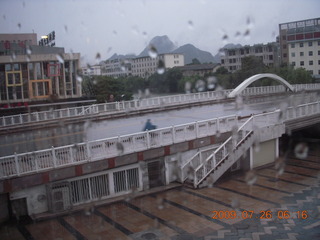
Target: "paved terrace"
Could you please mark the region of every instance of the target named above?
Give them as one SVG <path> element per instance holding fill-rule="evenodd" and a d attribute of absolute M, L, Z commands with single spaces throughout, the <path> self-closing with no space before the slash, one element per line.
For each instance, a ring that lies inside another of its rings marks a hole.
<path fill-rule="evenodd" d="M 32 222 L 11 223 L 0 228 L 0 239 L 4 240 L 15 239 L 41 240 L 45 238 L 49 240 L 67 239 L 133 239 L 137 240 L 148 239 L 161 239 L 166 240 L 191 239 L 208 240 L 215 239 L 240 240 L 293 239 L 303 240 L 320 238 L 320 156 L 319 143 L 308 144 L 310 149 L 307 159 L 299 159 L 292 153 L 280 163 L 285 167 L 270 166 L 257 170 L 252 179 L 257 179 L 253 184 L 243 172 L 223 179 L 213 186 L 195 190 L 186 187 L 173 185 L 171 190 L 165 190 L 166 187 L 155 189 L 159 192 L 139 196 L 134 193 L 124 197 L 116 202 L 107 204 L 102 202 L 88 205 L 82 210 L 53 218 Z M 230 213 L 236 213 L 236 218 L 231 217 Z"/>

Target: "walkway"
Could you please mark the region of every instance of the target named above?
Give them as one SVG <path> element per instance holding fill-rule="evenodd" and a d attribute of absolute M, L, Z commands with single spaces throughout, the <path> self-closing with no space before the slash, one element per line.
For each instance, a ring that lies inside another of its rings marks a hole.
<path fill-rule="evenodd" d="M 22 224 L 15 226 L 3 226 L 0 231 L 0 239 L 44 239 L 76 239 L 169 239 L 173 240 L 184 239 L 240 239 L 244 240 L 255 239 L 320 239 L 320 151 L 318 145 L 312 147 L 307 159 L 301 160 L 292 155 L 286 160 L 285 168 L 278 171 L 272 166 L 258 170 L 251 178 L 242 174 L 220 181 L 216 186 L 196 190 L 184 187 L 179 187 L 169 190 L 139 197 L 129 196 L 126 200 L 122 200 L 116 203 L 89 207 L 80 212 L 67 214 L 68 215 L 32 223 Z M 227 220 L 227 214 L 231 218 L 233 213 L 237 214 L 236 218 Z M 254 184 L 249 185 L 254 178 L 258 177 Z M 290 214 L 289 219 L 280 219 L 284 218 Z M 276 176 L 283 170 L 283 174 Z"/>

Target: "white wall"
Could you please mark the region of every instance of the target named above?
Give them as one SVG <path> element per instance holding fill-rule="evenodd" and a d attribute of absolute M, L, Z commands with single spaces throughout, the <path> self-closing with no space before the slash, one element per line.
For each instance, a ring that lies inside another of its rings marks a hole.
<path fill-rule="evenodd" d="M 39 186 L 33 187 L 10 193 L 10 199 L 11 201 L 16 199 L 25 198 L 27 199 L 27 203 L 28 213 L 29 215 L 36 214 L 48 211 L 48 201 L 46 196 L 44 199 L 42 195 L 47 196 L 46 189 L 45 185 L 41 185 Z"/>

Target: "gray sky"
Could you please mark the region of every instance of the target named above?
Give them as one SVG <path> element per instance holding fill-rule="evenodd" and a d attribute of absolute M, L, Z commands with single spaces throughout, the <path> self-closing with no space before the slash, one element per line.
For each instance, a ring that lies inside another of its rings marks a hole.
<path fill-rule="evenodd" d="M 67 52 L 80 52 L 82 57 L 82 65 L 88 63 L 92 64 L 98 62 L 95 58 L 98 52 L 101 56 L 101 60 L 105 60 L 115 53 L 122 54 L 132 53 L 139 54 L 151 39 L 156 36 L 167 35 L 176 45 L 181 46 L 187 43 L 191 43 L 202 50 L 208 51 L 215 55 L 226 43 L 245 44 L 266 43 L 274 41 L 278 33 L 278 24 L 287 22 L 319 17 L 320 4 L 319 0 L 191 0 L 44 0 L 0 0 L 0 33 L 38 33 L 38 39 L 54 30 L 56 31 L 56 46 L 65 48 Z M 250 33 L 245 36 L 247 29 Z M 223 39 L 223 35 L 228 37 Z"/>

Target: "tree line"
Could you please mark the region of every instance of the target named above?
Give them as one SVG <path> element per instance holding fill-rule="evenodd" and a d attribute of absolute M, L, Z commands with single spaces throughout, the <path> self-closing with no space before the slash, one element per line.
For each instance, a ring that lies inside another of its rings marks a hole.
<path fill-rule="evenodd" d="M 207 74 L 204 76 L 184 76 L 179 68 L 174 68 L 166 70 L 163 74 L 156 73 L 145 79 L 140 77 L 134 76 L 122 77 L 116 78 L 105 76 L 84 76 L 82 83 L 83 94 L 89 98 L 95 98 L 99 102 L 121 101 L 126 100 L 132 100 L 134 95 L 137 97 L 148 97 L 150 92 L 157 94 L 163 94 L 186 93 L 204 91 L 209 91 L 219 89 L 231 89 L 236 87 L 246 79 L 256 74 L 263 73 L 273 73 L 283 78 L 292 84 L 307 83 L 313 83 L 315 80 L 310 72 L 302 68 L 295 69 L 291 66 L 283 65 L 279 67 L 269 67 L 263 64 L 262 59 L 252 56 L 242 58 L 242 65 L 240 70 L 230 73 L 226 68 L 221 67 L 214 73 Z M 252 84 L 251 86 L 257 86 L 278 85 L 278 82 L 269 78 L 264 78 Z"/>

